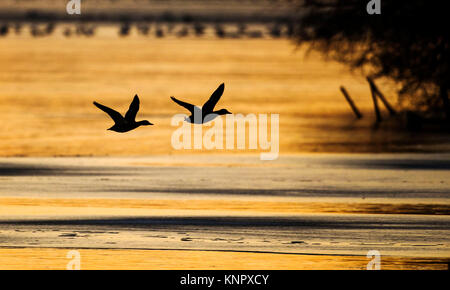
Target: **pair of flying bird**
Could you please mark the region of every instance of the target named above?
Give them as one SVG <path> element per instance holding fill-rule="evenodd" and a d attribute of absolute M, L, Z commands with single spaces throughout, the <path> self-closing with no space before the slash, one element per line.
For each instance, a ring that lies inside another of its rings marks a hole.
<path fill-rule="evenodd" d="M 187 109 L 192 115 L 184 120 L 191 123 L 202 124 L 212 120 L 219 115 L 231 114 L 228 110 L 224 109 L 214 111 L 215 106 L 224 92 L 224 84 L 221 84 L 214 92 L 206 103 L 201 108 L 197 106 L 181 101 L 171 96 L 172 100 L 181 106 Z M 136 94 L 129 108 L 124 117 L 118 112 L 110 108 L 100 104 L 94 101 L 94 105 L 108 114 L 112 118 L 115 123 L 109 130 L 122 133 L 130 131 L 139 127 L 139 126 L 154 125 L 147 120 L 139 121 L 135 120 L 139 108 L 140 102 L 138 97 Z"/>

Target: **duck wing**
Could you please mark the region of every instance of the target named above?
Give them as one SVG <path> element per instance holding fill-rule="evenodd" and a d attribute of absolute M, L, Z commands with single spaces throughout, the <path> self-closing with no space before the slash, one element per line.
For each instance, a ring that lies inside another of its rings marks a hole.
<path fill-rule="evenodd" d="M 222 95 L 224 91 L 224 83 L 222 83 L 213 93 L 207 102 L 203 105 L 202 110 L 202 111 L 207 112 L 211 112 L 213 111 L 215 106 L 219 100 Z"/>
<path fill-rule="evenodd" d="M 137 95 L 136 94 L 128 110 L 125 115 L 125 119 L 130 122 L 134 122 L 138 111 L 139 111 L 140 103 L 139 99 Z"/>
<path fill-rule="evenodd" d="M 123 119 L 122 115 L 118 112 L 110 108 L 100 104 L 94 101 L 93 104 L 100 109 L 106 113 L 113 119 L 115 123 L 119 123 L 123 121 Z"/>
<path fill-rule="evenodd" d="M 195 106 L 191 104 L 181 101 L 173 97 L 171 97 L 172 100 L 179 105 L 185 108 L 191 112 L 191 114 L 194 114 L 195 108 Z"/>

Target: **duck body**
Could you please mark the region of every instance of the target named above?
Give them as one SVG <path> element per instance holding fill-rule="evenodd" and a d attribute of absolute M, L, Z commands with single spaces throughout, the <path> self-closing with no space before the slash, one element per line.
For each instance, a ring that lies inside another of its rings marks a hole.
<path fill-rule="evenodd" d="M 203 112 L 199 107 L 198 114 L 196 110 L 195 113 L 185 118 L 185 121 L 189 123 L 198 124 L 202 124 L 207 123 L 215 119 L 219 116 L 222 115 L 231 114 L 230 112 L 225 109 L 219 110 L 220 111 L 207 112 Z M 196 116 L 202 116 L 200 117 L 195 118 L 197 117 Z"/>
<path fill-rule="evenodd" d="M 132 123 L 125 121 L 122 123 L 117 123 L 112 126 L 113 127 L 106 129 L 109 130 L 114 131 L 119 133 L 123 133 L 128 132 L 137 128 L 141 126 L 148 125 L 154 125 L 149 122 L 145 120 L 143 121 L 141 121 Z"/>
<path fill-rule="evenodd" d="M 217 103 L 222 95 L 224 91 L 224 84 L 222 83 L 213 93 L 209 99 L 201 108 L 197 106 L 181 101 L 173 97 L 170 98 L 179 105 L 187 109 L 191 114 L 189 117 L 185 118 L 185 121 L 190 123 L 197 124 L 203 124 L 211 121 L 221 115 L 231 114 L 232 113 L 225 109 L 221 109 L 214 112 L 214 108 Z"/>
<path fill-rule="evenodd" d="M 120 133 L 124 133 L 135 129 L 141 126 L 154 125 L 146 120 L 136 122 L 135 118 L 139 109 L 140 103 L 139 99 L 136 94 L 127 112 L 124 117 L 118 112 L 110 108 L 100 104 L 94 101 L 94 105 L 109 115 L 113 120 L 115 124 L 107 130 L 114 131 Z"/>

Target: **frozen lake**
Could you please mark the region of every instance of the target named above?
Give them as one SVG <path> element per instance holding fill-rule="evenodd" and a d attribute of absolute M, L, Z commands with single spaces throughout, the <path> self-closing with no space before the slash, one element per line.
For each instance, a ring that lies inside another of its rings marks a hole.
<path fill-rule="evenodd" d="M 262 162 L 257 155 L 233 156 L 229 155 L 171 156 L 120 158 L 0 158 L 0 249 L 54 248 L 97 249 L 214 251 L 314 255 L 365 256 L 369 250 L 378 250 L 384 257 L 425 258 L 446 261 L 450 256 L 450 155 L 393 154 L 355 155 L 320 154 L 283 156 L 276 161 Z"/>

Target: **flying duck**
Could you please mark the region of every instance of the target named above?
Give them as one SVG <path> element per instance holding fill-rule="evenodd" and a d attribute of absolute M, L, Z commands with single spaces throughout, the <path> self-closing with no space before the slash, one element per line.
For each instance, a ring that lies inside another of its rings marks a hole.
<path fill-rule="evenodd" d="M 124 117 L 118 112 L 110 108 L 100 104 L 94 101 L 93 104 L 100 109 L 105 112 L 114 120 L 115 124 L 111 128 L 107 129 L 113 131 L 122 133 L 130 131 L 140 126 L 147 125 L 154 125 L 146 120 L 136 122 L 135 120 L 137 113 L 139 109 L 140 102 L 138 97 L 136 94 L 129 108 Z"/>
<path fill-rule="evenodd" d="M 217 103 L 222 95 L 224 91 L 224 84 L 222 83 L 213 93 L 207 102 L 201 108 L 197 106 L 181 101 L 173 97 L 171 97 L 172 100 L 181 106 L 187 109 L 192 115 L 186 118 L 185 117 L 185 121 L 190 123 L 201 124 L 206 123 L 214 119 L 219 115 L 231 114 L 232 113 L 225 109 L 221 109 L 217 111 L 214 111 L 214 108 Z"/>

